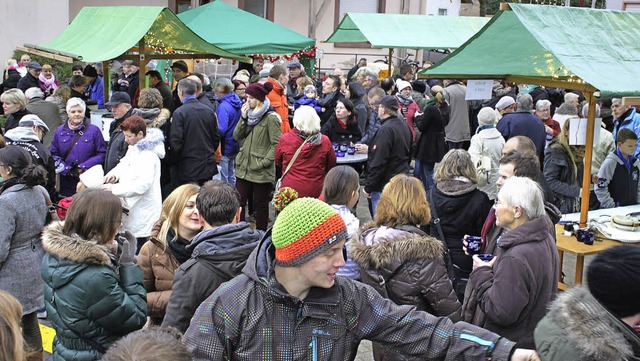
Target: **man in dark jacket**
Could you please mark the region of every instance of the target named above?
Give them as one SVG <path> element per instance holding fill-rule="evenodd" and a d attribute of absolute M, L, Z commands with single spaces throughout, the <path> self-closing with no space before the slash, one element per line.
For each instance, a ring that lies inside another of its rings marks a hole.
<path fill-rule="evenodd" d="M 131 60 L 126 60 L 122 62 L 122 70 L 125 78 L 119 80 L 114 84 L 113 91 L 119 91 L 128 93 L 131 100 L 131 103 L 134 108 L 137 107 L 137 97 L 139 94 L 139 68 L 135 62 Z"/>
<path fill-rule="evenodd" d="M 534 143 L 536 147 L 536 152 L 541 160 L 546 143 L 546 132 L 542 120 L 532 114 L 533 104 L 532 97 L 528 94 L 521 94 L 516 98 L 517 111 L 512 113 L 506 113 L 498 123 L 497 128 L 506 140 L 514 136 L 520 135 L 529 137 Z"/>
<path fill-rule="evenodd" d="M 302 198 L 292 201 L 279 215 L 272 229 L 253 250 L 241 274 L 217 289 L 197 310 L 183 339 L 195 360 L 218 360 L 229 359 L 260 360 L 266 355 L 275 360 L 351 360 L 355 358 L 358 346 L 363 339 L 373 340 L 392 351 L 411 359 L 527 360 L 534 355 L 533 351 L 514 349 L 512 342 L 492 333 L 465 323 L 454 323 L 446 317 L 439 318 L 408 306 L 399 306 L 382 296 L 369 286 L 345 277 L 336 277 L 336 271 L 345 264 L 343 252 L 348 235 L 344 221 L 332 207 L 314 198 Z"/>
<path fill-rule="evenodd" d="M 253 230 L 249 224 L 240 220 L 240 211 L 239 194 L 235 187 L 218 180 L 213 180 L 205 183 L 198 194 L 196 201 L 196 206 L 201 217 L 204 222 L 204 230 L 194 237 L 191 242 L 186 248 L 192 250 L 191 258 L 180 266 L 175 272 L 171 295 L 168 303 L 166 315 L 163 321 L 163 326 L 172 326 L 183 332 L 189 327 L 189 323 L 198 306 L 217 289 L 219 285 L 240 274 L 248 257 L 265 233 L 259 230 Z"/>
<path fill-rule="evenodd" d="M 168 109 L 170 109 L 172 114 L 176 109 L 182 105 L 182 103 L 178 94 L 178 90 L 177 83 L 181 80 L 189 75 L 188 67 L 185 61 L 179 60 L 172 63 L 170 67 L 173 73 L 173 78 L 176 82 L 176 86 L 172 93 L 172 107 Z"/>
<path fill-rule="evenodd" d="M 318 105 L 323 108 L 323 111 L 320 115 L 321 121 L 321 128 L 335 112 L 335 107 L 338 101 L 344 99 L 344 95 L 340 92 L 342 83 L 340 77 L 332 75 L 326 78 L 322 83 L 322 98 L 318 100 Z"/>
<path fill-rule="evenodd" d="M 407 124 L 398 118 L 398 100 L 393 96 L 387 95 L 378 102 L 378 115 L 381 120 L 381 126 L 374 135 L 368 147 L 368 168 L 365 180 L 365 196 L 371 199 L 372 216 L 375 216 L 375 211 L 383 188 L 395 174 L 408 173 L 411 154 L 412 134 Z"/>
<path fill-rule="evenodd" d="M 163 99 L 163 106 L 161 107 L 171 110 L 172 108 L 172 93 L 169 87 L 164 81 L 160 73 L 156 70 L 150 70 L 145 73 L 145 75 L 149 76 L 149 86 L 158 89 Z"/>
<path fill-rule="evenodd" d="M 39 76 L 42 68 L 40 64 L 34 61 L 28 63 L 27 68 L 28 70 L 27 74 L 20 79 L 17 84 L 17 88 L 24 92 L 28 89 L 32 87 L 36 87 L 40 88 L 43 83 L 39 80 Z"/>
<path fill-rule="evenodd" d="M 220 135 L 214 111 L 208 106 L 203 104 L 196 99 L 196 82 L 190 79 L 182 79 L 178 84 L 178 94 L 183 105 L 174 112 L 171 126 L 170 143 L 172 155 L 177 166 L 177 177 L 180 184 L 196 182 L 201 185 L 218 173 L 214 156 L 220 140 Z"/>
<path fill-rule="evenodd" d="M 127 92 L 114 92 L 111 97 L 110 101 L 105 104 L 112 113 L 115 120 L 110 124 L 110 138 L 107 151 L 105 158 L 104 170 L 105 174 L 112 170 L 126 154 L 129 145 L 125 141 L 123 132 L 118 126 L 127 118 L 132 115 L 133 109 L 131 105 L 131 99 Z"/>
<path fill-rule="evenodd" d="M 30 112 L 36 115 L 43 121 L 46 123 L 48 129 L 52 129 L 55 131 L 62 123 L 58 107 L 54 103 L 43 100 L 45 97 L 43 91 L 39 88 L 30 88 L 24 93 L 28 100 L 28 103 L 25 108 Z M 47 130 L 43 139 L 42 142 L 47 149 L 50 147 L 53 137 L 53 133 Z"/>

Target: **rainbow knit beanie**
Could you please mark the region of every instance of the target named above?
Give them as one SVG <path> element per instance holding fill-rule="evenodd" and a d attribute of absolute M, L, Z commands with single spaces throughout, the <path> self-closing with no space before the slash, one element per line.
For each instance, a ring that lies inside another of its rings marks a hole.
<path fill-rule="evenodd" d="M 276 249 L 276 263 L 281 266 L 293 267 L 302 265 L 333 246 L 340 241 L 348 239 L 346 226 L 340 215 L 329 205 L 315 198 L 301 198 L 295 200 L 284 208 L 275 221 L 272 231 L 272 241 Z"/>

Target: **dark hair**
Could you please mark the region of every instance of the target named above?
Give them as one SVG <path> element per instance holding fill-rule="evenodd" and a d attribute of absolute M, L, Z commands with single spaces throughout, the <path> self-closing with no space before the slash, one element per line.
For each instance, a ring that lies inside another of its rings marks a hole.
<path fill-rule="evenodd" d="M 88 82 L 86 78 L 84 76 L 80 75 L 73 75 L 70 79 L 68 85 L 70 86 L 69 87 L 73 88 L 86 85 Z"/>
<path fill-rule="evenodd" d="M 203 185 L 200 190 L 196 199 L 196 208 L 206 223 L 212 226 L 219 226 L 231 223 L 237 211 L 240 207 L 240 196 L 236 188 L 226 183 L 219 180 L 210 180 Z"/>
<path fill-rule="evenodd" d="M 499 160 L 499 164 L 505 165 L 508 164 L 513 164 L 514 168 L 514 176 L 526 177 L 538 183 L 540 176 L 540 166 L 539 159 L 536 153 L 529 151 L 512 151 L 502 156 Z"/>
<path fill-rule="evenodd" d="M 624 143 L 628 140 L 638 140 L 638 137 L 635 132 L 627 128 L 623 128 L 618 131 L 616 137 L 616 143 Z"/>
<path fill-rule="evenodd" d="M 342 103 L 346 109 L 348 111 L 351 113 L 348 118 L 346 122 L 347 125 L 351 124 L 358 121 L 355 118 L 355 108 L 353 104 L 349 99 L 343 98 L 336 102 L 336 106 L 338 102 L 339 103 Z"/>
<path fill-rule="evenodd" d="M 346 166 L 336 166 L 329 171 L 326 175 L 324 181 L 322 192 L 325 202 L 329 204 L 346 205 L 351 199 L 354 192 L 358 192 L 359 186 L 359 175 L 352 167 Z"/>
<path fill-rule="evenodd" d="M 72 71 L 82 71 L 83 69 L 84 68 L 80 65 L 77 64 L 72 66 Z"/>
<path fill-rule="evenodd" d="M 11 172 L 19 183 L 26 184 L 29 188 L 38 185 L 45 185 L 47 180 L 47 172 L 43 167 L 34 163 L 31 156 L 28 151 L 21 147 L 16 145 L 10 145 L 10 146 L 0 149 L 0 161 L 4 166 L 11 167 Z"/>
<path fill-rule="evenodd" d="M 105 244 L 112 241 L 121 223 L 122 217 L 122 206 L 119 198 L 111 193 L 97 189 L 85 189 L 75 195 L 73 201 L 68 210 L 62 232 L 66 235 L 78 234 L 82 238 L 86 240 L 94 240 L 101 244 Z"/>
<path fill-rule="evenodd" d="M 335 86 L 338 90 L 340 89 L 342 85 L 342 81 L 340 77 L 335 75 L 330 75 L 327 77 L 333 80 L 334 87 Z"/>
<path fill-rule="evenodd" d="M 404 64 L 400 67 L 399 72 L 399 73 L 402 77 L 403 76 L 409 72 L 412 72 L 412 66 L 408 64 Z"/>
<path fill-rule="evenodd" d="M 145 137 L 146 135 L 146 123 L 144 119 L 136 115 L 132 115 L 124 120 L 120 125 L 120 128 L 124 131 L 129 131 L 136 135 L 141 131 Z"/>
<path fill-rule="evenodd" d="M 133 332 L 115 342 L 104 355 L 101 360 L 106 361 L 128 361 L 132 360 L 143 361 L 191 361 L 193 358 L 191 354 L 181 342 L 182 335 L 177 329 L 170 327 L 151 326 L 147 328 Z"/>
<path fill-rule="evenodd" d="M 269 77 L 276 79 L 282 75 L 288 74 L 287 73 L 287 68 L 283 65 L 277 64 L 272 67 L 269 72 Z"/>
<path fill-rule="evenodd" d="M 391 77 L 387 77 L 383 79 L 381 83 L 381 88 L 387 93 L 395 86 L 395 82 L 393 78 Z"/>
<path fill-rule="evenodd" d="M 146 72 L 145 75 L 158 79 L 159 81 L 163 81 L 163 79 L 160 73 L 156 70 L 150 70 Z"/>
<path fill-rule="evenodd" d="M 364 95 L 365 91 L 364 87 L 362 83 L 356 82 L 351 82 L 349 83 L 348 84 L 348 88 L 350 96 L 349 99 L 355 99 L 353 100 L 361 99 Z"/>
<path fill-rule="evenodd" d="M 245 82 L 235 79 L 233 80 L 232 81 L 232 82 L 234 86 L 234 91 L 236 90 L 238 86 L 243 85 L 248 85 Z"/>

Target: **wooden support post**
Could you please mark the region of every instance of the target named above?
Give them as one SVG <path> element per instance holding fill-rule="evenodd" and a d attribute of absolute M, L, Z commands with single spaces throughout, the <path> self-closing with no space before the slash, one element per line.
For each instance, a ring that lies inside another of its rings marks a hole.
<path fill-rule="evenodd" d="M 584 169 L 583 174 L 581 199 L 580 222 L 580 226 L 585 227 L 588 219 L 589 201 L 591 178 L 591 169 L 593 149 L 594 143 L 593 145 L 595 127 L 596 100 L 593 92 L 586 92 L 585 95 L 589 102 L 587 123 L 586 148 L 584 159 Z"/>
<path fill-rule="evenodd" d="M 102 62 L 103 68 L 103 93 L 104 101 L 105 105 L 109 100 L 109 96 L 111 83 L 111 76 L 110 72 L 109 61 L 104 61 Z M 105 107 L 106 109 L 106 104 Z"/>
<path fill-rule="evenodd" d="M 138 55 L 139 61 L 139 91 L 145 88 L 146 84 L 146 76 L 144 75 L 146 72 L 146 64 L 148 63 L 148 59 L 146 59 L 145 52 L 145 44 L 144 37 L 142 37 L 139 42 L 138 47 L 139 57 Z M 133 104 L 134 100 L 135 99 L 131 99 Z"/>
<path fill-rule="evenodd" d="M 388 76 L 392 77 L 392 69 L 393 57 L 392 59 L 393 52 L 393 48 L 389 48 L 388 65 Z"/>

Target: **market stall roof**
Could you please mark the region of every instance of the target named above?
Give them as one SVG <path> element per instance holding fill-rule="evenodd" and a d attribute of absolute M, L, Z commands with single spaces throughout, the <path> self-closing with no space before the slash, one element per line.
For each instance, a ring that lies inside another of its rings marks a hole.
<path fill-rule="evenodd" d="M 509 4 L 512 11 L 502 11 L 495 15 L 485 27 L 444 60 L 420 73 L 421 77 L 440 78 L 487 79 L 505 79 L 518 82 L 590 91 L 600 90 L 602 97 L 616 97 L 628 95 L 640 95 L 640 21 L 640 13 L 594 9 L 518 4 Z"/>
<path fill-rule="evenodd" d="M 191 58 L 195 55 L 206 55 L 213 58 L 221 57 L 246 61 L 251 60 L 222 49 L 203 40 L 183 23 L 172 11 L 165 7 L 153 6 L 105 6 L 103 7 L 84 7 L 78 14 L 69 26 L 57 37 L 51 41 L 35 48 L 55 54 L 64 54 L 85 62 L 96 62 L 116 59 L 124 55 L 131 55 L 138 54 L 138 47 L 143 38 L 145 55 L 157 57 L 165 56 Z"/>
<path fill-rule="evenodd" d="M 178 17 L 197 34 L 210 43 L 215 44 L 221 48 L 237 54 L 290 54 L 315 45 L 315 40 L 253 14 L 227 4 L 222 1 L 214 1 L 210 3 L 179 14 Z"/>
<path fill-rule="evenodd" d="M 330 43 L 353 42 L 369 42 L 373 48 L 453 49 L 460 46 L 484 26 L 490 19 L 479 17 L 464 17 L 442 16 L 395 14 L 363 13 L 347 13 L 334 32 L 326 41 Z"/>

